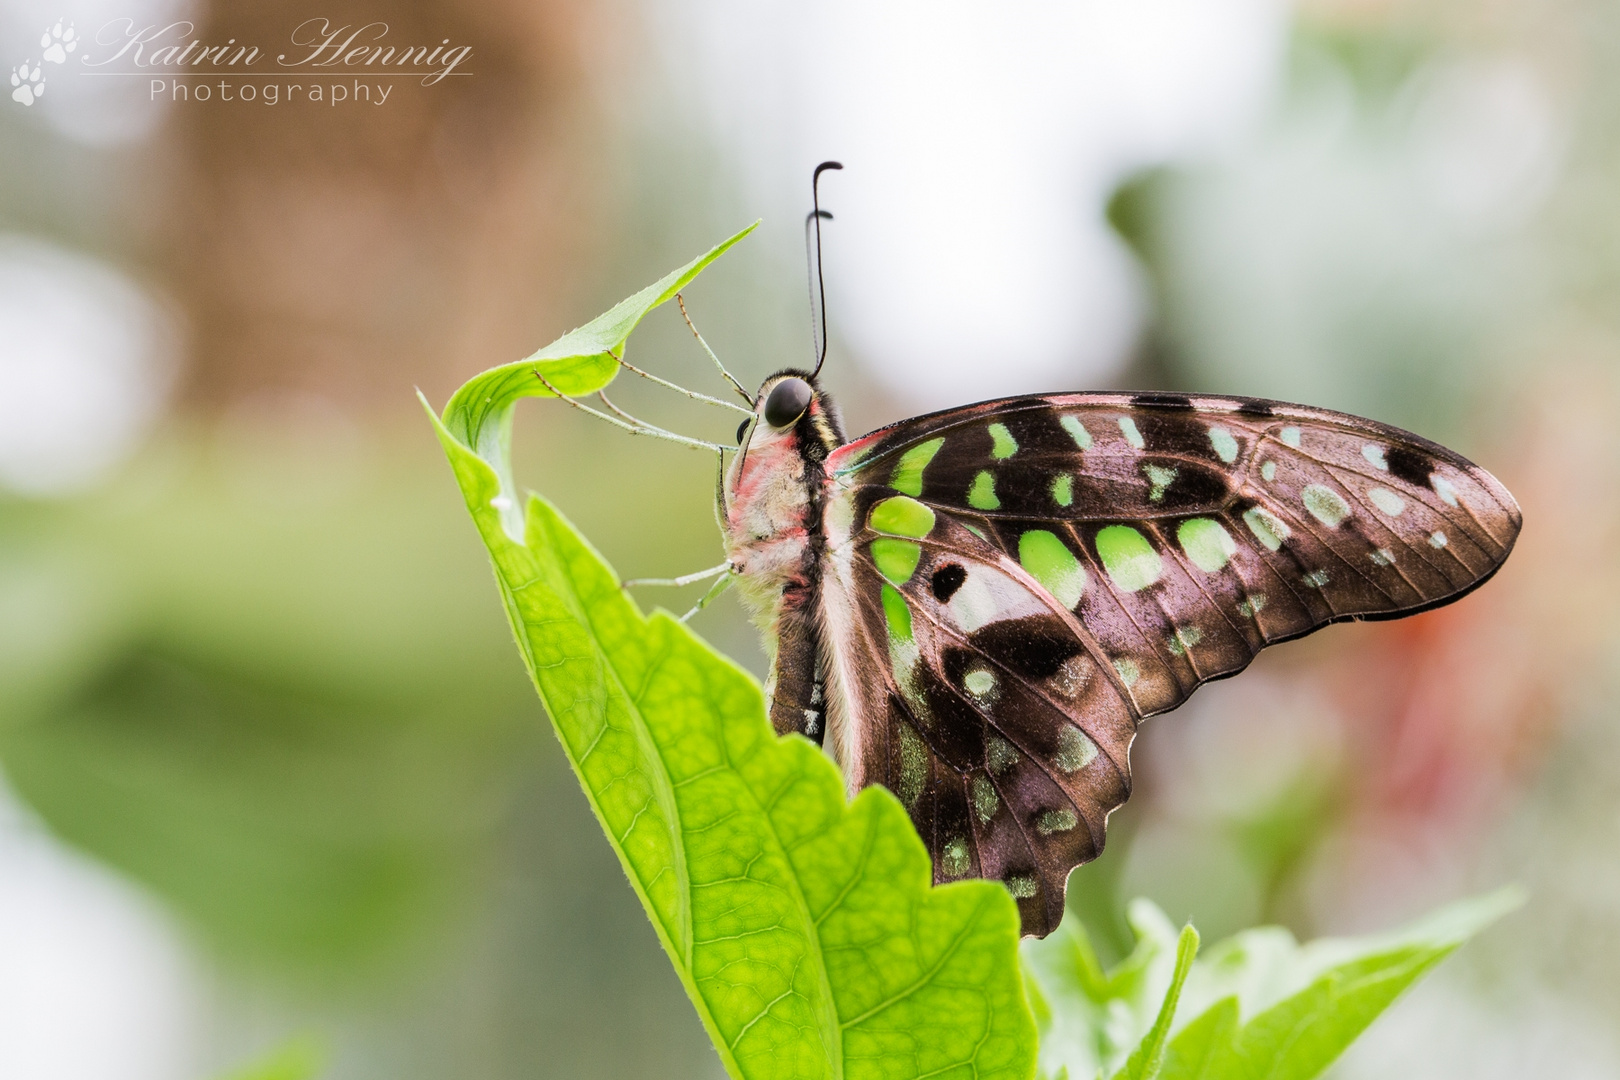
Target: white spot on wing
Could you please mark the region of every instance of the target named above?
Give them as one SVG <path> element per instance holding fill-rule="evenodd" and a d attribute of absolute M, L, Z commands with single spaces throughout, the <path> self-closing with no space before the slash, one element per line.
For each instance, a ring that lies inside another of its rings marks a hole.
<path fill-rule="evenodd" d="M 1399 516 L 1405 508 L 1405 501 L 1398 495 L 1384 487 L 1374 487 L 1368 490 L 1368 497 L 1379 510 L 1392 517 Z"/>
<path fill-rule="evenodd" d="M 1092 661 L 1082 652 L 1070 658 L 1062 664 L 1049 680 L 1049 684 L 1056 693 L 1065 698 L 1076 699 L 1089 681 L 1093 668 Z"/>
<path fill-rule="evenodd" d="M 1112 662 L 1122 682 L 1127 689 L 1133 687 L 1140 677 L 1140 670 L 1137 664 L 1131 659 L 1127 657 L 1119 657 Z"/>
<path fill-rule="evenodd" d="M 1362 445 L 1361 453 L 1368 462 L 1381 471 L 1388 471 L 1388 465 L 1385 459 L 1385 448 L 1371 443 Z"/>
<path fill-rule="evenodd" d="M 1459 506 L 1456 490 L 1450 482 L 1438 473 L 1433 473 L 1430 477 L 1431 486 L 1439 497 L 1450 506 L 1455 507 Z"/>
<path fill-rule="evenodd" d="M 947 610 L 963 633 L 972 633 L 991 622 L 1047 613 L 1047 609 L 1031 591 L 1000 571 L 980 565 L 969 567 L 965 581 L 946 604 Z"/>

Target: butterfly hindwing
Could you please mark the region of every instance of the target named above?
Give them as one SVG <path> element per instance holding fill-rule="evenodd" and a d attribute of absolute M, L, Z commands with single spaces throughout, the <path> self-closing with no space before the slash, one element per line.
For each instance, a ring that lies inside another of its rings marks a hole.
<path fill-rule="evenodd" d="M 881 672 L 834 743 L 853 788 L 881 782 L 901 798 L 931 849 L 937 881 L 979 876 L 1005 881 L 1019 901 L 1026 931 L 1045 933 L 1061 919 L 1065 881 L 1071 868 L 1101 852 L 1107 814 L 1128 794 L 1128 753 L 1136 718 L 1118 679 L 1101 667 L 1102 654 L 1073 614 L 1053 605 L 1052 598 L 1019 564 L 960 524 L 940 516 L 923 540 L 881 536 L 857 548 L 845 574 L 825 583 L 840 604 L 847 596 L 858 617 L 839 647 L 864 672 Z M 916 546 L 897 564 L 886 539 Z"/>
<path fill-rule="evenodd" d="M 901 796 L 934 854 L 936 879 L 982 876 L 1002 879 L 1019 898 L 1027 933 L 1046 933 L 1061 916 L 1066 873 L 1101 850 L 1106 815 L 1128 794 L 1128 749 L 1137 719 L 1177 706 L 1202 682 L 1240 671 L 1260 649 L 1342 619 L 1391 617 L 1454 600 L 1488 578 L 1507 556 L 1519 528 L 1518 507 L 1495 479 L 1455 454 L 1396 429 L 1332 412 L 1243 399 L 1096 394 L 1011 399 L 919 418 L 866 436 L 831 455 L 826 623 L 851 709 L 834 749 L 855 787 L 879 781 Z"/>

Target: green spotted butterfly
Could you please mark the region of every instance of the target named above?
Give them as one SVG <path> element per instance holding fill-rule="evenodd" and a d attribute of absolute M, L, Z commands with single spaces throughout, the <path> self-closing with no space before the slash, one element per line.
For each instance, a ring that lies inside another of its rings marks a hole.
<path fill-rule="evenodd" d="M 819 272 L 820 203 L 810 213 L 817 368 L 776 372 L 752 396 L 713 358 L 747 408 L 683 390 L 688 395 L 747 414 L 717 490 L 727 561 L 711 570 L 650 584 L 679 585 L 719 575 L 709 595 L 734 582 L 766 632 L 772 664 L 766 687 L 774 729 L 821 743 L 842 767 L 850 793 L 880 783 L 900 798 L 930 852 L 937 883 L 975 876 L 1002 881 L 1018 902 L 1024 934 L 1044 936 L 1061 922 L 1068 873 L 1101 853 L 1108 816 L 1130 793 L 1130 746 L 1141 719 L 1176 708 L 1203 682 L 1239 673 L 1261 649 L 1341 620 L 1398 618 L 1457 600 L 1490 578 L 1510 554 L 1522 522 L 1515 500 L 1496 479 L 1454 452 L 1393 427 L 1335 412 L 1260 399 L 1178 394 L 1077 393 L 1006 398 L 904 420 L 850 442 L 818 377 L 827 342 Z M 723 453 L 726 448 L 656 429 L 612 405 L 613 417 L 570 399 L 535 369 L 546 391 L 625 429 Z"/>
<path fill-rule="evenodd" d="M 1129 748 L 1141 719 L 1179 706 L 1200 683 L 1240 672 L 1262 648 L 1341 620 L 1401 617 L 1457 600 L 1489 578 L 1509 555 L 1522 521 L 1515 499 L 1491 475 L 1447 449 L 1395 428 L 1351 416 L 1266 400 L 1165 394 L 1056 394 L 1003 399 L 906 420 L 847 443 L 835 408 L 812 371 L 784 370 L 762 384 L 720 488 L 729 571 L 773 643 L 768 690 L 773 727 L 821 742 L 841 765 L 851 793 L 877 782 L 898 795 L 931 852 L 936 882 L 976 876 L 1003 881 L 1018 901 L 1025 934 L 1046 935 L 1061 921 L 1068 873 L 1101 852 L 1107 818 L 1130 792 Z"/>

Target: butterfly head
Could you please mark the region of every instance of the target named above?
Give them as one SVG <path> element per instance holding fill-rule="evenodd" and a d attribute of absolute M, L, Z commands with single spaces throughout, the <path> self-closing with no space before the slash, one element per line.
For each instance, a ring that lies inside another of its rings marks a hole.
<path fill-rule="evenodd" d="M 753 416 L 740 425 L 737 433 L 739 450 L 725 473 L 723 499 L 730 534 L 761 537 L 804 528 L 810 489 L 822 481 L 821 463 L 845 441 L 840 421 L 832 403 L 811 372 L 790 368 L 767 377 L 756 396 Z"/>
<path fill-rule="evenodd" d="M 796 369 L 788 369 L 772 375 L 763 382 L 756 397 L 754 415 L 738 427 L 739 467 L 750 456 L 767 456 L 774 459 L 788 453 L 803 461 L 818 464 L 845 441 L 840 420 L 831 400 L 819 386 L 812 373 Z"/>

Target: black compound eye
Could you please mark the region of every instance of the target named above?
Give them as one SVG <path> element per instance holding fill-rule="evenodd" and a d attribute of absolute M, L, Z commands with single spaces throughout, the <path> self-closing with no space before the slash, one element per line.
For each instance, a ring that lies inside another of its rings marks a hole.
<path fill-rule="evenodd" d="M 751 418 L 742 421 L 737 429 L 736 440 L 739 447 L 742 443 L 749 425 L 752 421 Z"/>
<path fill-rule="evenodd" d="M 772 388 L 765 403 L 764 417 L 769 424 L 778 429 L 785 428 L 796 422 L 809 406 L 812 396 L 811 386 L 803 379 L 793 377 L 784 379 Z"/>

